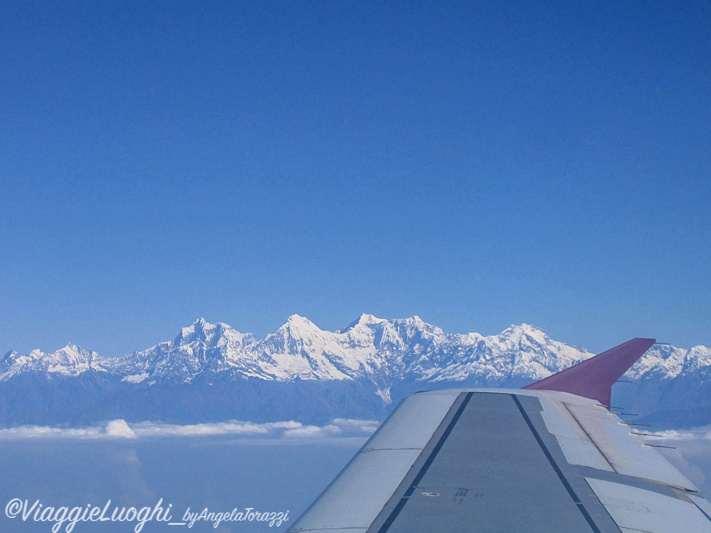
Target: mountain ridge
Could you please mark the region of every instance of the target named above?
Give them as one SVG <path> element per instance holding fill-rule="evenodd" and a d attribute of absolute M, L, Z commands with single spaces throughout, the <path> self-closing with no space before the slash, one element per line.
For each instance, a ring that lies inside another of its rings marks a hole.
<path fill-rule="evenodd" d="M 290 381 L 297 379 L 358 379 L 368 376 L 372 377 L 389 364 L 393 379 L 413 371 L 413 366 L 420 365 L 419 376 L 425 379 L 444 379 L 436 375 L 441 371 L 451 379 L 462 379 L 461 373 L 477 359 L 485 363 L 495 357 L 490 351 L 512 351 L 523 348 L 518 360 L 512 359 L 513 364 L 524 363 L 526 348 L 547 345 L 555 347 L 529 377 L 540 378 L 552 369 L 557 371 L 561 365 L 589 357 L 591 353 L 550 339 L 543 331 L 528 324 L 513 325 L 497 335 L 485 336 L 478 333 L 450 334 L 416 316 L 402 319 L 382 319 L 364 313 L 346 328 L 335 331 L 322 330 L 305 317 L 292 314 L 278 330 L 260 339 L 250 333 L 241 333 L 225 323 L 212 324 L 201 318 L 181 330 L 172 341 L 164 341 L 150 348 L 117 357 L 105 357 L 70 343 L 56 352 L 43 352 L 37 349 L 24 356 L 13 351 L 7 353 L 0 364 L 0 382 L 24 372 L 45 372 L 66 375 L 77 375 L 86 371 L 106 371 L 128 376 L 135 375 L 134 369 L 149 370 L 156 378 L 179 380 L 188 383 L 195 374 L 210 371 L 227 374 L 242 373 L 249 377 Z M 452 364 L 460 371 L 460 376 L 453 373 Z M 449 363 L 449 371 L 437 363 Z"/>
<path fill-rule="evenodd" d="M 292 315 L 275 331 L 260 339 L 250 333 L 241 333 L 225 323 L 212 324 L 201 318 L 181 329 L 174 339 L 113 359 L 71 344 L 51 353 L 34 350 L 25 356 L 11 350 L 0 361 L 0 385 L 27 382 L 39 397 L 47 397 L 49 389 L 81 389 L 89 401 L 108 402 L 108 395 L 118 395 L 138 413 L 146 410 L 135 406 L 130 396 L 151 398 L 157 413 L 167 413 L 162 395 L 167 389 L 178 398 L 195 396 L 199 405 L 217 394 L 206 389 L 222 390 L 225 411 L 231 409 L 227 396 L 244 411 L 248 404 L 264 411 L 285 412 L 279 397 L 259 398 L 264 391 L 288 390 L 300 398 L 300 403 L 311 405 L 307 419 L 319 409 L 318 403 L 332 402 L 343 416 L 351 416 L 346 406 L 379 416 L 405 395 L 426 388 L 457 387 L 519 387 L 559 371 L 594 355 L 589 351 L 551 339 L 544 331 L 529 324 L 512 325 L 497 335 L 450 334 L 416 316 L 402 319 L 382 319 L 365 313 L 342 330 L 324 331 L 304 316 Z M 623 389 L 620 396 L 647 415 L 662 410 L 682 412 L 685 408 L 676 398 L 686 399 L 695 390 L 711 404 L 708 388 L 711 380 L 711 349 L 705 346 L 683 349 L 667 345 L 654 345 L 626 375 L 637 384 L 641 397 Z M 9 399 L 6 412 L 14 417 Z M 344 398 L 346 389 L 353 398 Z M 658 400 L 643 399 L 645 394 Z M 701 409 L 695 419 L 705 415 Z M 269 410 L 262 406 L 271 402 Z"/>

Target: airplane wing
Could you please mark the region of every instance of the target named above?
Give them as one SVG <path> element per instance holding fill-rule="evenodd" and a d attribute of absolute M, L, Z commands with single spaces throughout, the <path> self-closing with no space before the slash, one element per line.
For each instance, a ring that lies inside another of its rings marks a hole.
<path fill-rule="evenodd" d="M 608 411 L 611 385 L 654 343 L 654 339 L 635 339 L 523 389 L 454 389 L 417 393 L 405 399 L 294 526 L 290 532 L 351 533 L 560 532 L 600 532 L 648 533 L 711 532 L 711 505 L 693 484 L 654 449 L 653 437 Z"/>

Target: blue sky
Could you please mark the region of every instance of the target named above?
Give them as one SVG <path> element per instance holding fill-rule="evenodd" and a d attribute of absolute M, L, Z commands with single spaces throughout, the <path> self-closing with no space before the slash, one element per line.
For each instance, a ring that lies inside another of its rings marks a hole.
<path fill-rule="evenodd" d="M 56 350 L 70 341 L 106 355 L 118 355 L 168 339 L 199 316 L 261 335 L 274 330 L 292 313 L 304 314 L 324 329 L 340 329 L 365 311 L 387 319 L 417 315 L 449 332 L 497 333 L 512 323 L 531 322 L 555 338 L 597 351 L 635 336 L 650 336 L 684 347 L 711 343 L 711 7 L 705 2 L 268 2 L 4 2 L 0 8 L 0 306 L 0 351 Z"/>

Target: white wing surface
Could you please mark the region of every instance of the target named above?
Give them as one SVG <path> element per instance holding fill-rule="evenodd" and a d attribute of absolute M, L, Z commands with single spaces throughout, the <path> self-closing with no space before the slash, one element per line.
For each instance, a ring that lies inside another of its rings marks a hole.
<path fill-rule="evenodd" d="M 535 384 L 524 389 L 456 389 L 419 393 L 406 398 L 318 499 L 295 524 L 291 531 L 328 533 L 589 532 L 711 533 L 711 506 L 694 485 L 655 450 L 651 437 L 620 419 L 599 401 L 609 398 L 609 387 L 634 361 L 628 352 L 636 350 L 639 358 L 654 340 L 637 339 L 580 364 L 584 371 L 562 371 L 576 381 L 585 373 L 592 381 L 604 375 L 597 388 L 586 385 L 582 397 L 563 380 L 548 379 L 553 391 Z M 620 367 L 618 358 L 627 359 Z"/>

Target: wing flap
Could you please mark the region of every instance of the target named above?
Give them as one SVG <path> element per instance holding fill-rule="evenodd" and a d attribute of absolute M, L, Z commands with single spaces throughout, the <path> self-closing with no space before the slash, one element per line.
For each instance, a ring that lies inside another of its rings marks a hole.
<path fill-rule="evenodd" d="M 661 483 L 690 491 L 698 491 L 697 487 L 683 475 L 662 456 L 648 445 L 654 437 L 633 431 L 616 416 L 593 404 L 585 405 L 580 402 L 573 403 L 565 402 L 565 406 L 584 429 L 595 446 L 617 473 Z"/>
<path fill-rule="evenodd" d="M 587 481 L 597 497 L 611 515 L 613 519 L 622 531 L 638 532 L 643 531 L 658 533 L 676 533 L 680 532 L 711 533 L 711 523 L 701 510 L 690 500 L 618 483 L 588 477 Z"/>

